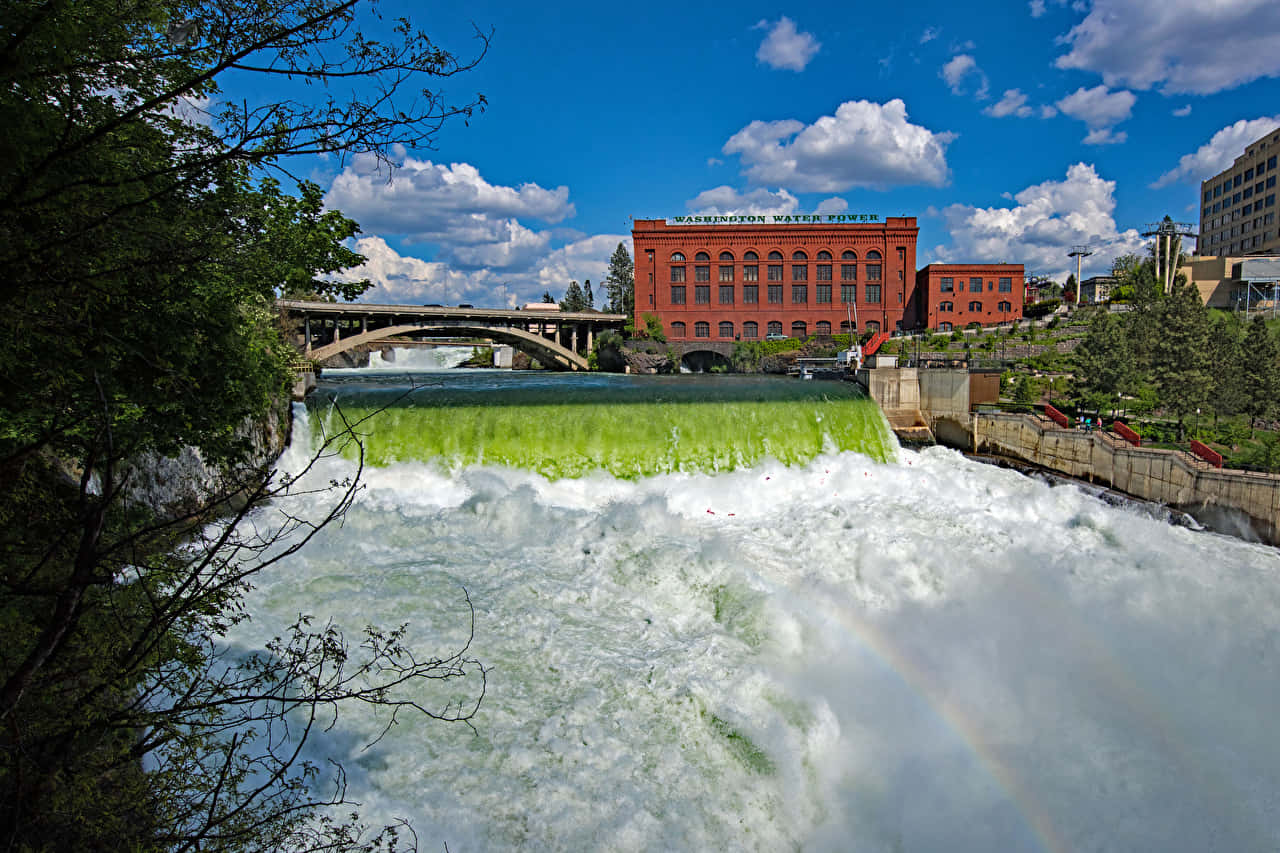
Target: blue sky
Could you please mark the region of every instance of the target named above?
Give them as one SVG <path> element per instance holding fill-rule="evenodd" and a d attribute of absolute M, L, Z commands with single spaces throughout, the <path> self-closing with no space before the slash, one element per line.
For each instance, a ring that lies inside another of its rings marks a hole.
<path fill-rule="evenodd" d="M 431 150 L 405 151 L 389 180 L 362 162 L 315 161 L 309 174 L 327 190 L 326 202 L 362 223 L 357 246 L 370 260 L 353 273 L 376 281 L 366 301 L 504 306 L 535 299 L 546 289 L 559 299 L 570 279 L 601 281 L 615 245 L 629 241 L 630 218 L 657 218 L 701 212 L 783 213 L 842 212 L 919 217 L 919 261 L 1009 261 L 1062 280 L 1073 266 L 1065 254 L 1074 243 L 1096 247 L 1085 272 L 1103 272 L 1115 255 L 1142 249 L 1141 227 L 1166 215 L 1196 224 L 1199 181 L 1230 164 L 1246 145 L 1280 123 L 1280 2 L 1123 0 L 884 4 L 812 3 L 686 3 L 668 7 L 574 3 L 516 4 L 482 1 L 438 6 L 383 3 L 387 15 L 406 14 L 463 57 L 473 48 L 472 25 L 494 33 L 488 55 L 476 70 L 445 82 L 446 94 L 461 102 L 481 91 L 490 103 L 484 114 L 445 126 Z"/>

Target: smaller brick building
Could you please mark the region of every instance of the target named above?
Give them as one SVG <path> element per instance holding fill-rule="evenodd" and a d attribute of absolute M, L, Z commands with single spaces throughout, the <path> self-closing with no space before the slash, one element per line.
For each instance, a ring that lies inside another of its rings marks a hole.
<path fill-rule="evenodd" d="M 946 264 L 932 263 L 919 270 L 916 275 L 916 294 L 923 304 L 922 325 L 937 331 L 950 331 L 976 322 L 985 326 L 1009 323 L 1022 317 L 1025 277 L 1023 264 Z"/>

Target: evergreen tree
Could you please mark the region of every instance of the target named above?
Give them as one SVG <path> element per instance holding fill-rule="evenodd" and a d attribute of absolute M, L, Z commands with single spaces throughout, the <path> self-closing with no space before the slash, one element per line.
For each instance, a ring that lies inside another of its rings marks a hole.
<path fill-rule="evenodd" d="M 1089 331 L 1075 351 L 1078 390 L 1082 396 L 1101 399 L 1114 400 L 1117 394 L 1130 392 L 1135 378 L 1132 350 L 1124 323 L 1119 316 L 1100 312 L 1092 320 Z"/>
<path fill-rule="evenodd" d="M 1235 313 L 1217 313 L 1212 317 L 1209 344 L 1209 355 L 1213 379 L 1211 402 L 1215 420 L 1221 415 L 1231 415 L 1245 411 L 1245 387 L 1247 366 L 1244 360 L 1244 328 Z"/>
<path fill-rule="evenodd" d="M 579 284 L 576 280 L 572 280 L 565 292 L 564 298 L 559 303 L 561 310 L 568 312 L 576 312 L 584 310 L 585 304 L 585 298 L 582 290 Z"/>
<path fill-rule="evenodd" d="M 546 304 L 550 304 L 555 302 L 551 295 L 549 291 L 545 291 L 541 299 L 542 303 Z"/>
<path fill-rule="evenodd" d="M 1249 415 L 1251 430 L 1256 419 L 1272 417 L 1277 409 L 1277 397 L 1280 393 L 1280 348 L 1261 315 L 1255 315 L 1249 324 L 1242 341 L 1240 367 L 1242 411 Z"/>
<path fill-rule="evenodd" d="M 605 285 L 608 301 L 606 309 L 609 313 L 621 314 L 631 317 L 634 313 L 634 264 L 624 244 L 620 242 L 610 258 L 609 269 L 605 279 Z"/>
<path fill-rule="evenodd" d="M 584 281 L 584 310 L 594 310 L 594 296 L 592 290 L 590 279 Z"/>
<path fill-rule="evenodd" d="M 1207 408 L 1213 383 L 1209 359 L 1209 322 L 1207 309 L 1203 305 L 1195 286 L 1175 284 L 1169 298 L 1163 302 L 1159 311 L 1160 327 L 1152 354 L 1152 376 L 1160 397 L 1161 404 L 1179 419 L 1179 434 L 1183 434 L 1185 418 L 1201 408 Z"/>

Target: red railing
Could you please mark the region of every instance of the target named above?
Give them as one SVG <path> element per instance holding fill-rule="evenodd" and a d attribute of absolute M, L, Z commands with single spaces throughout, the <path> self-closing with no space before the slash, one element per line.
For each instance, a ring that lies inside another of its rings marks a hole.
<path fill-rule="evenodd" d="M 1190 441 L 1191 452 L 1208 462 L 1216 468 L 1222 468 L 1223 464 L 1223 456 L 1197 440 Z"/>
<path fill-rule="evenodd" d="M 1044 414 L 1064 428 L 1069 428 L 1069 418 L 1050 404 L 1045 404 L 1044 409 Z"/>
<path fill-rule="evenodd" d="M 1120 421 L 1115 421 L 1112 425 L 1112 429 L 1123 438 L 1135 446 L 1141 447 L 1141 438 L 1136 432 Z"/>

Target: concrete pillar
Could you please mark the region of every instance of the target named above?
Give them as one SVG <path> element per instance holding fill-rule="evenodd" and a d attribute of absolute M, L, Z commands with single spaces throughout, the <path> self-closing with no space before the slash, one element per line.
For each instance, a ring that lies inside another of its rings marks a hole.
<path fill-rule="evenodd" d="M 578 350 L 578 325 L 573 325 L 571 333 L 571 350 L 576 353 Z"/>
<path fill-rule="evenodd" d="M 335 317 L 333 321 L 334 326 L 333 341 L 335 343 L 340 342 L 341 338 L 340 324 L 341 320 L 339 317 Z"/>
<path fill-rule="evenodd" d="M 309 315 L 304 315 L 304 338 L 305 342 L 304 349 L 305 354 L 309 356 L 312 350 L 311 330 L 310 326 Z"/>
<path fill-rule="evenodd" d="M 361 333 L 365 335 L 368 331 L 368 315 L 361 317 Z"/>
<path fill-rule="evenodd" d="M 587 348 L 589 352 L 593 350 L 593 327 L 587 326 Z"/>

